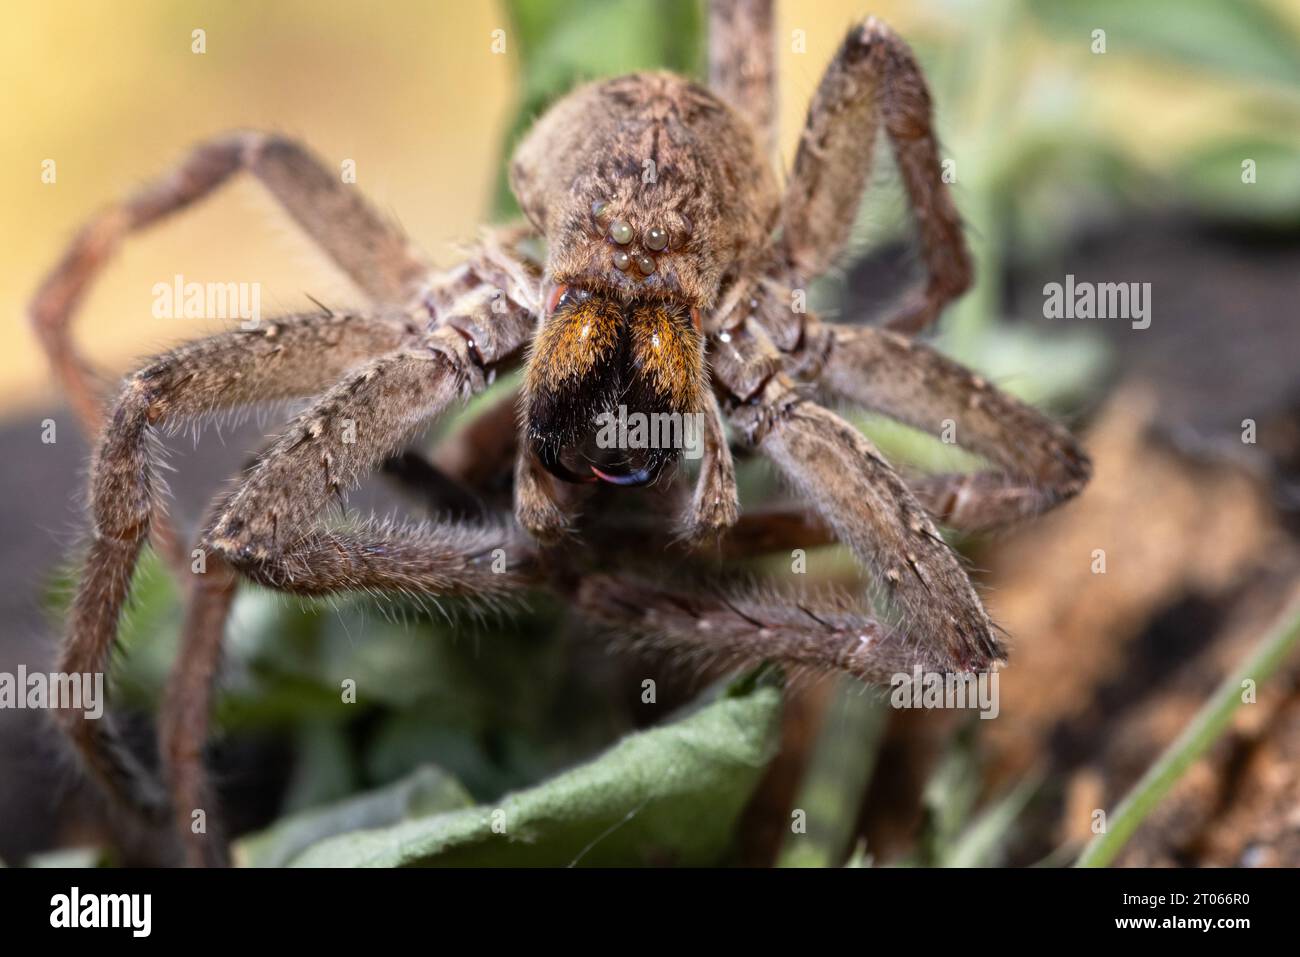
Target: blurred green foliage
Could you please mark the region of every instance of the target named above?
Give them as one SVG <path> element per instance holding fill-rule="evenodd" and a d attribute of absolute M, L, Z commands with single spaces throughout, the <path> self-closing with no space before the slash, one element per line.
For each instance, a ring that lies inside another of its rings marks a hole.
<path fill-rule="evenodd" d="M 1089 36 L 1094 29 L 1104 29 L 1112 45 L 1107 50 L 1151 53 L 1190 67 L 1199 67 L 1246 79 L 1258 79 L 1300 88 L 1300 48 L 1290 27 L 1266 5 L 1253 0 L 1141 0 L 1028 0 L 1029 10 L 1057 35 Z"/>

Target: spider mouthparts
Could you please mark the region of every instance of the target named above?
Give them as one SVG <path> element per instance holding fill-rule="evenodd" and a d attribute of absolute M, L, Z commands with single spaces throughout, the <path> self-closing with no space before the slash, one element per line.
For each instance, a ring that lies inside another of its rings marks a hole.
<path fill-rule="evenodd" d="M 662 459 L 657 459 L 634 472 L 626 474 L 617 474 L 607 473 L 599 469 L 594 465 L 589 465 L 590 470 L 601 480 L 612 485 L 627 487 L 645 485 L 654 479 L 664 463 Z"/>
<path fill-rule="evenodd" d="M 539 461 L 550 474 L 563 481 L 576 484 L 590 484 L 599 480 L 594 477 L 581 475 L 572 471 L 560 459 L 560 449 L 549 443 L 535 443 L 535 452 Z"/>
<path fill-rule="evenodd" d="M 565 482 L 576 484 L 589 484 L 601 482 L 620 487 L 633 487 L 645 485 L 655 481 L 666 465 L 673 460 L 673 455 L 653 454 L 638 466 L 622 457 L 617 465 L 607 458 L 597 465 L 590 452 L 570 450 L 582 461 L 579 465 L 570 455 L 570 462 L 565 462 L 566 450 L 551 443 L 534 441 L 534 448 L 538 461 L 553 476 Z"/>

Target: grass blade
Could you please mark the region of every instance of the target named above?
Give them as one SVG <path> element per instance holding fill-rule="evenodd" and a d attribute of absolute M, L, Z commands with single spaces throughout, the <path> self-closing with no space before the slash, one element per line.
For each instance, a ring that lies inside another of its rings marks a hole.
<path fill-rule="evenodd" d="M 1263 638 L 1241 667 L 1224 680 L 1182 733 L 1166 750 L 1124 799 L 1110 818 L 1106 832 L 1095 837 L 1086 847 L 1076 863 L 1080 867 L 1105 867 L 1113 861 L 1143 821 L 1167 794 L 1187 769 L 1210 748 L 1227 726 L 1242 700 L 1242 685 L 1247 679 L 1261 685 L 1274 672 L 1300 639 L 1300 598 L 1295 598 L 1273 629 Z"/>

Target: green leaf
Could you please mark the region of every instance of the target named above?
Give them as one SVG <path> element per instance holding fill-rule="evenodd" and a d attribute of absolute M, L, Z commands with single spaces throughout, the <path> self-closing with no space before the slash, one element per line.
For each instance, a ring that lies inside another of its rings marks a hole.
<path fill-rule="evenodd" d="M 441 769 L 424 765 L 404 779 L 386 787 L 328 805 L 283 818 L 267 830 L 243 839 L 237 843 L 234 852 L 236 862 L 242 866 L 265 867 L 284 866 L 312 845 L 332 837 L 366 828 L 377 828 L 435 813 L 469 806 L 472 800 L 458 781 Z"/>
<path fill-rule="evenodd" d="M 508 795 L 495 803 L 409 821 L 387 828 L 357 832 L 321 841 L 293 861 L 294 866 L 547 865 L 625 865 L 648 864 L 705 865 L 720 862 L 730 845 L 736 821 L 778 745 L 781 692 L 772 678 L 751 676 L 728 689 L 721 697 L 676 722 L 628 736 L 598 758 L 531 789 Z"/>

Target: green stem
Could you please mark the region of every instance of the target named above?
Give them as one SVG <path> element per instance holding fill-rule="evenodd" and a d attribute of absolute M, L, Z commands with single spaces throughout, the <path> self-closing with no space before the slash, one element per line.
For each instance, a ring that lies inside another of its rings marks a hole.
<path fill-rule="evenodd" d="M 1078 867 L 1104 867 L 1111 863 L 1151 811 L 1156 807 L 1191 764 L 1210 748 L 1227 726 L 1242 700 L 1242 684 L 1249 678 L 1257 687 L 1269 678 L 1300 639 L 1300 599 L 1292 603 L 1275 628 L 1264 637 L 1240 668 L 1225 679 L 1178 738 L 1173 742 L 1124 799 L 1111 817 L 1106 832 L 1095 837 L 1084 850 L 1076 863 Z"/>

